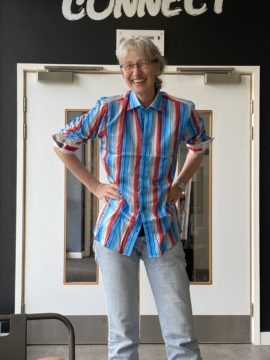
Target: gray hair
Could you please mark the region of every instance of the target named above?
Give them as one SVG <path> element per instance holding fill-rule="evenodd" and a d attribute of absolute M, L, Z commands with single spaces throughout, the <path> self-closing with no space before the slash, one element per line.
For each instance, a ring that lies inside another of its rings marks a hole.
<path fill-rule="evenodd" d="M 122 64 L 124 58 L 129 50 L 134 50 L 147 59 L 151 60 L 155 60 L 160 66 L 160 75 L 164 72 L 165 65 L 166 65 L 164 57 L 161 54 L 159 50 L 155 44 L 147 37 L 137 36 L 139 37 L 134 37 L 123 40 L 120 44 L 116 51 L 116 56 L 118 60 L 119 64 Z M 162 81 L 158 76 L 156 78 L 154 86 L 157 91 L 162 87 Z"/>

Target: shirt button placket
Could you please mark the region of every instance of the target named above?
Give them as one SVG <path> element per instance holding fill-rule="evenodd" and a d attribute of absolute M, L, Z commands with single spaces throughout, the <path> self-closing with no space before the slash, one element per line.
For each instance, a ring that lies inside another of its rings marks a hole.
<path fill-rule="evenodd" d="M 139 112 L 140 121 L 142 132 L 142 140 L 141 159 L 141 170 L 139 182 L 140 184 L 140 195 L 141 193 L 140 200 L 140 206 L 141 210 L 144 210 L 144 192 L 143 181 L 145 169 L 145 125 L 145 113 L 144 109 L 140 108 L 138 114 Z"/>

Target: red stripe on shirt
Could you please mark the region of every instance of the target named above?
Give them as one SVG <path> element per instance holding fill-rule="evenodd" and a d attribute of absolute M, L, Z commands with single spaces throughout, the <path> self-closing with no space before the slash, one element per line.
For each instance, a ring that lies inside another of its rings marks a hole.
<path fill-rule="evenodd" d="M 117 207 L 117 208 L 114 213 L 107 225 L 106 233 L 105 234 L 104 245 L 106 245 L 108 241 L 109 237 L 111 233 L 112 226 L 113 226 L 120 212 L 122 207 L 126 201 L 125 199 L 124 199 L 120 201 Z"/>
<path fill-rule="evenodd" d="M 68 151 L 74 152 L 79 149 L 77 148 L 79 147 L 74 147 L 66 144 L 64 147 L 64 149 Z"/>
<path fill-rule="evenodd" d="M 172 102 L 180 105 L 180 103 L 179 99 L 176 99 L 167 94 L 163 94 L 164 98 L 164 99 L 172 101 Z"/>
<path fill-rule="evenodd" d="M 168 234 L 172 247 L 175 245 L 175 241 L 171 230 L 171 229 L 168 230 Z"/>
<path fill-rule="evenodd" d="M 108 206 L 108 203 L 106 203 L 102 211 L 98 217 L 98 218 L 96 222 L 96 229 L 98 229 L 99 224 L 102 218 L 104 213 Z"/>
<path fill-rule="evenodd" d="M 160 218 L 158 214 L 157 208 L 158 206 L 158 190 L 157 183 L 159 172 L 160 159 L 161 151 L 161 141 L 162 119 L 162 113 L 159 112 L 158 115 L 157 127 L 156 142 L 155 146 L 156 150 L 155 152 L 156 154 L 156 158 L 154 164 L 154 169 L 152 182 L 153 188 L 153 212 L 156 218 L 157 223 L 158 235 L 161 240 L 163 237 L 163 231 Z M 159 244 L 162 241 L 160 240 Z"/>
<path fill-rule="evenodd" d="M 173 212 L 168 208 L 166 208 L 166 212 L 172 217 L 173 217 Z"/>
<path fill-rule="evenodd" d="M 106 102 L 102 108 L 100 113 L 96 120 L 95 124 L 94 125 L 91 129 L 88 135 L 88 139 L 91 138 L 91 137 L 95 131 L 96 131 L 98 127 L 99 129 L 100 123 L 100 122 L 105 115 L 107 119 L 108 113 L 108 105 Z"/>
<path fill-rule="evenodd" d="M 204 150 L 201 148 L 194 148 L 191 146 L 187 145 L 188 150 L 190 150 L 194 152 L 201 152 Z"/>
<path fill-rule="evenodd" d="M 87 114 L 88 113 L 84 114 L 81 117 L 80 115 L 80 119 L 77 124 L 73 124 L 75 125 L 65 130 L 65 131 L 62 133 L 67 135 L 73 132 L 78 131 L 81 129 L 82 123 L 82 122 L 84 118 Z"/>
<path fill-rule="evenodd" d="M 130 219 L 130 222 L 128 227 L 127 228 L 123 237 L 119 251 L 121 254 L 123 253 L 129 236 L 131 232 L 135 221 L 137 216 L 137 212 L 136 214 L 134 213 Z"/>

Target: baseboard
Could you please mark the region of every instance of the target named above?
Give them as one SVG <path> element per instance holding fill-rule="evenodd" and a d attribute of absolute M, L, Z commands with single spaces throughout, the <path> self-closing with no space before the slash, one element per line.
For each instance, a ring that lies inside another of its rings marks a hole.
<path fill-rule="evenodd" d="M 194 316 L 194 323 L 196 332 L 198 339 L 201 343 L 250 343 L 250 316 Z M 107 322 L 107 317 L 103 315 L 92 316 L 68 316 L 74 327 L 77 344 L 106 344 L 108 327 Z M 59 321 L 53 320 L 46 320 L 38 321 L 32 322 L 28 322 L 28 344 L 62 344 L 67 342 L 67 331 Z M 144 315 L 141 318 L 141 328 L 140 337 L 142 343 L 163 343 L 159 323 L 158 316 Z"/>
<path fill-rule="evenodd" d="M 260 335 L 261 341 L 261 345 L 270 345 L 270 332 L 261 332 L 261 337 Z"/>

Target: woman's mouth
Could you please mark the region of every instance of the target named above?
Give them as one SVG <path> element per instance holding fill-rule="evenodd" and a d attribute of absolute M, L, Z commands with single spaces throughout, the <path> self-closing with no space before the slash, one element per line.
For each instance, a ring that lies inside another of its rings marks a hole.
<path fill-rule="evenodd" d="M 137 84 L 141 84 L 145 82 L 147 80 L 145 79 L 134 79 L 133 78 L 132 83 Z"/>

